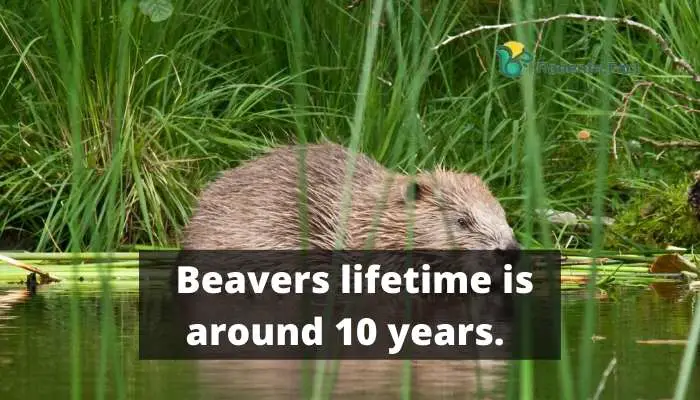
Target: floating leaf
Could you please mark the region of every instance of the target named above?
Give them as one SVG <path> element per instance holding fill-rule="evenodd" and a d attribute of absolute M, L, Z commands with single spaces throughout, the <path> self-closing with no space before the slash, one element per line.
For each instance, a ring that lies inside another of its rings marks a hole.
<path fill-rule="evenodd" d="M 655 273 L 677 273 L 681 271 L 685 271 L 698 272 L 696 267 L 686 259 L 680 255 L 676 254 L 666 254 L 657 257 L 650 268 L 650 272 Z"/>
<path fill-rule="evenodd" d="M 144 0 L 139 3 L 139 7 L 143 14 L 149 17 L 152 22 L 160 22 L 165 20 L 169 18 L 173 11 L 173 7 L 172 3 L 168 0 Z"/>
<path fill-rule="evenodd" d="M 683 268 L 683 264 L 679 258 L 680 256 L 676 254 L 666 254 L 660 256 L 656 258 L 650 268 L 650 272 L 657 273 L 675 273 L 680 272 Z"/>

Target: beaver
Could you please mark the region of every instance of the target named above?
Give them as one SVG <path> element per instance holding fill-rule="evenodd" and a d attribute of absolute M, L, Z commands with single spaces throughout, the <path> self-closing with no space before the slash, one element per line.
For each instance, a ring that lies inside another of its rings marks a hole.
<path fill-rule="evenodd" d="M 337 143 L 281 146 L 236 168 L 225 171 L 202 191 L 191 219 L 184 232 L 183 250 L 293 250 L 302 248 L 304 244 L 302 232 L 306 232 L 308 247 L 322 250 L 347 249 L 403 250 L 408 243 L 410 229 L 412 247 L 421 249 L 516 250 L 520 248 L 501 205 L 481 179 L 473 174 L 452 172 L 440 167 L 432 171 L 421 171 L 414 177 L 391 171 L 366 155 L 356 153 L 348 203 L 343 201 L 349 150 Z M 264 392 L 275 396 L 299 394 L 300 362 L 293 360 L 208 360 L 199 362 L 198 374 L 204 385 L 223 398 L 232 390 L 253 392 L 260 396 Z M 402 375 L 402 362 L 395 360 L 354 361 L 343 359 L 334 392 L 342 398 L 356 396 L 361 388 L 369 393 L 394 393 Z M 436 380 L 434 374 L 452 379 L 460 387 L 448 390 L 474 391 L 477 384 L 463 386 L 475 376 L 488 377 L 489 387 L 502 377 L 503 362 L 479 366 L 473 361 L 442 362 L 438 361 L 413 362 L 418 384 L 433 395 L 436 389 L 430 382 L 444 390 L 444 380 Z M 302 220 L 299 153 L 305 149 L 306 218 Z M 223 387 L 221 382 L 231 382 L 234 388 Z M 231 378 L 245 377 L 234 382 Z M 345 216 L 344 205 L 349 205 Z"/>
<path fill-rule="evenodd" d="M 350 150 L 336 143 L 305 144 L 306 230 L 302 224 L 299 155 L 302 145 L 290 145 L 276 148 L 265 155 L 224 172 L 201 192 L 195 212 L 185 230 L 183 245 L 184 250 L 286 250 L 302 248 L 302 232 L 306 232 L 308 248 L 321 249 L 404 249 L 408 243 L 408 234 L 411 230 L 413 249 L 518 250 L 519 246 L 509 225 L 503 208 L 482 180 L 474 174 L 452 172 L 439 167 L 433 171 L 420 172 L 414 177 L 392 172 L 367 155 L 356 154 L 348 202 L 343 202 L 346 176 L 346 165 Z M 342 209 L 348 210 L 345 217 Z"/>

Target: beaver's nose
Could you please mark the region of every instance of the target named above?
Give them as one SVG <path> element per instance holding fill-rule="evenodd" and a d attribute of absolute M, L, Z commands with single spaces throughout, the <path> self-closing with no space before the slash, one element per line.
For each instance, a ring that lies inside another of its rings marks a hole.
<path fill-rule="evenodd" d="M 498 250 L 505 251 L 516 251 L 521 250 L 521 246 L 514 238 L 509 240 L 504 244 L 498 248 Z"/>
<path fill-rule="evenodd" d="M 500 259 L 503 264 L 510 264 L 514 266 L 520 261 L 521 251 L 521 247 L 519 243 L 513 238 L 502 244 L 502 246 L 497 249 L 496 253 Z"/>

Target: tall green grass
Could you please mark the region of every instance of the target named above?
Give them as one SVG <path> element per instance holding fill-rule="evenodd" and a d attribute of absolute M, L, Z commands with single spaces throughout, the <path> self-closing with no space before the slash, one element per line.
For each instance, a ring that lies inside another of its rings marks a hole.
<path fill-rule="evenodd" d="M 697 113 L 686 111 L 682 98 L 654 89 L 631 96 L 622 129 L 616 135 L 620 159 L 611 161 L 612 131 L 618 116 L 610 116 L 637 82 L 649 81 L 694 97 L 696 85 L 673 69 L 657 44 L 643 32 L 607 24 L 560 21 L 550 25 L 480 32 L 435 50 L 431 49 L 446 36 L 480 25 L 544 17 L 566 12 L 616 16 L 631 15 L 662 33 L 691 64 L 699 63 L 698 10 L 693 1 L 524 2 L 423 0 L 362 1 L 349 10 L 350 1 L 271 1 L 176 0 L 171 18 L 156 24 L 141 13 L 135 0 L 58 0 L 41 3 L 7 0 L 0 14 L 0 232 L 21 232 L 37 251 L 78 250 L 111 251 L 128 244 L 173 245 L 189 216 L 197 191 L 219 171 L 259 153 L 275 143 L 335 141 L 371 155 L 388 166 L 410 172 L 440 164 L 481 174 L 503 201 L 521 239 L 528 247 L 560 245 L 557 235 L 533 210 L 548 207 L 586 212 L 595 216 L 612 215 L 625 206 L 609 189 L 622 181 L 674 180 L 700 163 L 700 155 L 681 151 L 659 152 L 634 142 L 640 135 L 660 140 L 699 139 Z M 498 75 L 493 49 L 504 41 L 517 39 L 535 54 L 535 60 L 565 63 L 640 63 L 641 76 L 571 74 L 554 76 L 538 74 L 511 80 Z M 591 285 L 584 320 L 579 358 L 565 357 L 559 366 L 562 399 L 589 398 L 597 384 L 590 338 L 595 330 L 595 303 Z M 113 317 L 104 315 L 97 392 L 102 399 L 109 369 L 118 387 L 124 387 Z M 534 385 L 537 363 L 527 361 L 514 365 L 508 391 L 512 398 L 538 398 Z M 76 302 L 72 317 L 73 398 L 81 398 L 80 363 L 80 318 Z M 333 384 L 321 363 L 304 384 L 306 397 L 328 398 Z M 599 223 L 590 234 L 575 234 L 579 247 L 602 250 L 604 233 Z M 693 348 L 689 346 L 676 393 L 684 392 Z M 405 364 L 401 397 L 411 398 L 411 365 Z M 103 304 L 108 307 L 112 296 L 105 278 Z M 581 130 L 592 132 L 591 141 L 576 138 Z M 333 363 L 330 375 L 341 373 Z M 697 322 L 692 343 L 697 342 Z"/>

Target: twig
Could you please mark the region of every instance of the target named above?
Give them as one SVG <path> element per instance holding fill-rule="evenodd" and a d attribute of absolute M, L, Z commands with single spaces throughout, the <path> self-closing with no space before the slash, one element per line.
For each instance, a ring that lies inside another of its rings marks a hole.
<path fill-rule="evenodd" d="M 540 29 L 538 33 L 537 39 L 533 50 L 533 56 L 535 56 L 540 45 L 542 41 L 543 37 L 544 29 Z"/>
<path fill-rule="evenodd" d="M 655 30 L 648 26 L 626 18 L 620 18 L 571 13 L 567 14 L 562 14 L 550 17 L 495 25 L 482 25 L 452 36 L 446 36 L 448 37 L 432 48 L 436 50 L 452 41 L 481 31 L 492 30 L 501 30 L 514 27 L 519 25 L 547 23 L 565 19 L 576 20 L 580 20 L 588 22 L 596 21 L 601 22 L 611 22 L 637 28 L 646 32 L 654 38 L 661 47 L 662 51 L 671 59 L 673 64 L 689 73 L 695 82 L 700 82 L 700 76 L 686 60 L 674 54 L 669 43 Z"/>
<path fill-rule="evenodd" d="M 476 55 L 481 67 L 482 67 L 483 72 L 487 72 L 488 70 L 486 67 L 484 62 L 480 54 L 478 47 L 475 47 Z"/>
<path fill-rule="evenodd" d="M 621 127 L 628 107 L 633 94 L 635 93 L 638 88 L 643 87 L 647 87 L 647 92 L 650 87 L 656 85 L 652 82 L 645 81 L 636 83 L 633 87 L 623 98 L 623 103 L 620 108 L 615 111 L 620 114 L 620 118 L 618 120 L 615 128 L 612 133 L 613 155 L 616 160 L 618 159 L 617 151 L 616 138 L 617 134 Z M 644 96 L 646 98 L 646 92 Z"/>
<path fill-rule="evenodd" d="M 667 109 L 680 108 L 684 109 L 687 113 L 700 112 L 700 109 L 691 108 L 691 107 L 683 105 L 670 105 L 672 106 L 668 106 Z"/>
<path fill-rule="evenodd" d="M 14 259 L 0 254 L 0 259 L 10 264 L 26 270 L 32 272 L 39 274 L 42 278 L 42 282 L 48 283 L 53 282 L 60 282 L 60 279 L 52 277 L 48 274 L 35 267 L 30 265 Z"/>
<path fill-rule="evenodd" d="M 608 376 L 612 373 L 613 370 L 616 365 L 617 361 L 616 357 L 613 357 L 610 361 L 607 367 L 603 373 L 603 375 L 600 381 L 595 394 L 592 400 L 597 400 L 600 396 L 605 388 Z"/>
<path fill-rule="evenodd" d="M 645 137 L 639 137 L 640 141 L 648 143 L 658 148 L 700 148 L 700 142 L 696 141 L 688 140 L 682 140 L 663 142 L 652 139 Z"/>
<path fill-rule="evenodd" d="M 690 103 L 700 104 L 700 99 L 687 95 L 687 94 L 670 89 L 650 81 L 643 81 L 635 84 L 632 89 L 623 96 L 623 104 L 613 113 L 620 115 L 615 128 L 612 133 L 612 150 L 614 159 L 618 159 L 616 139 L 618 131 L 620 130 L 632 97 L 635 92 L 641 87 L 645 87 L 646 88 L 642 97 L 642 104 L 644 101 L 649 91 L 652 87 L 657 88 L 673 96 L 687 101 Z M 687 111 L 694 110 L 692 108 L 680 105 L 676 105 L 680 107 L 685 107 Z"/>
<path fill-rule="evenodd" d="M 669 339 L 652 339 L 648 340 L 636 340 L 635 342 L 638 344 L 654 344 L 654 345 L 658 344 L 679 345 L 687 345 L 688 341 L 687 340 Z"/>

